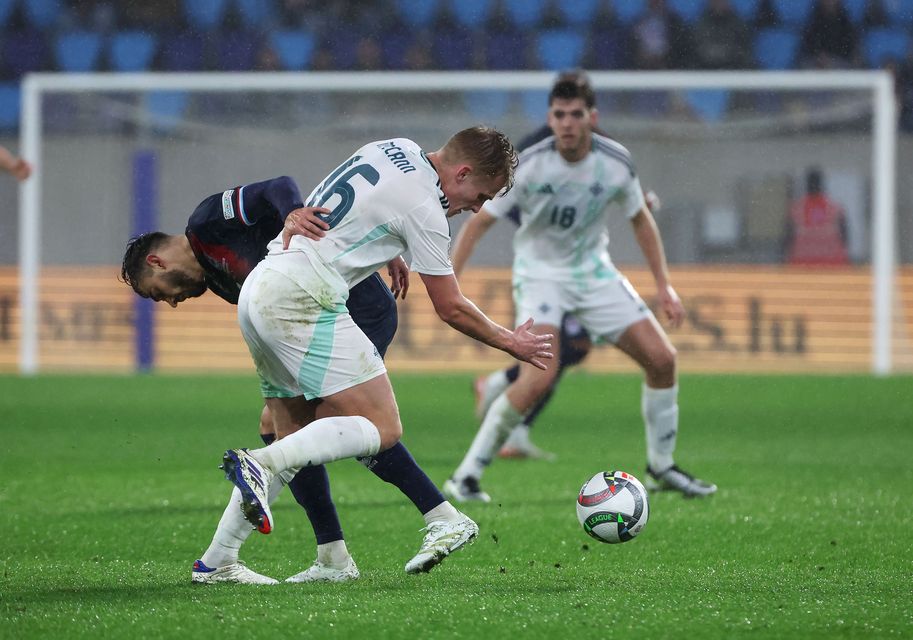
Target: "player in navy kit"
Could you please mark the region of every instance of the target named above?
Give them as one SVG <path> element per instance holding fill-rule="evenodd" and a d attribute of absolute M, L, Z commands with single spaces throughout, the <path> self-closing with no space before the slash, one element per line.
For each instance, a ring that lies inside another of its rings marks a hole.
<path fill-rule="evenodd" d="M 202 295 L 207 289 L 235 305 L 244 279 L 266 254 L 268 243 L 283 232 L 287 242 L 293 234 L 321 238 L 327 225 L 314 214 L 329 212 L 321 208 L 303 207 L 300 191 L 293 179 L 286 176 L 234 188 L 205 198 L 193 211 L 183 237 L 152 232 L 130 240 L 125 251 L 121 276 L 138 295 L 175 306 L 186 299 Z M 325 466 L 305 467 L 286 480 L 295 498 L 304 507 L 313 526 L 318 545 L 318 560 L 308 569 L 288 579 L 293 582 L 342 581 L 358 578 L 358 571 L 345 546 L 341 526 L 332 500 Z M 351 289 L 347 302 L 349 313 L 383 356 L 397 329 L 396 295 L 405 295 L 408 288 L 408 268 L 400 258 L 388 265 L 393 282 L 392 293 L 377 272 Z M 238 496 L 232 496 L 208 551 L 193 565 L 192 580 L 199 583 L 222 582 L 272 584 L 277 581 L 253 572 L 237 560 L 238 550 L 252 530 L 237 508 Z M 431 533 L 438 518 L 453 509 L 401 443 L 383 452 L 360 461 L 379 477 L 401 489 L 424 515 Z M 268 445 L 273 439 L 272 421 L 265 407 L 261 417 L 261 436 Z M 437 561 L 423 568 L 429 570 Z"/>

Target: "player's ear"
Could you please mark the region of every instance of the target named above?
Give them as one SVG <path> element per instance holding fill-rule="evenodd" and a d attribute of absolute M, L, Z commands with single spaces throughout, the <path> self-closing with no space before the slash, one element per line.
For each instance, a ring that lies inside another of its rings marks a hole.
<path fill-rule="evenodd" d="M 152 254 L 147 255 L 145 260 L 146 264 L 150 266 L 154 269 L 165 269 L 166 267 L 165 263 L 159 256 Z"/>
<path fill-rule="evenodd" d="M 596 127 L 598 123 L 598 115 L 599 117 L 598 109 L 594 106 L 590 111 L 590 118 L 589 122 L 591 127 Z"/>
<path fill-rule="evenodd" d="M 462 183 L 466 180 L 472 175 L 473 171 L 472 166 L 463 164 L 459 166 L 456 173 L 456 179 L 458 183 Z"/>

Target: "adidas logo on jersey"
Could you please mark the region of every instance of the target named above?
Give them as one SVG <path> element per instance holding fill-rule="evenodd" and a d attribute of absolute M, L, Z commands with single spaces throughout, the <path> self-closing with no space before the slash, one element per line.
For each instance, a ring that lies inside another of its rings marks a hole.
<path fill-rule="evenodd" d="M 545 183 L 536 189 L 536 193 L 547 194 L 554 194 L 554 189 L 549 183 Z"/>

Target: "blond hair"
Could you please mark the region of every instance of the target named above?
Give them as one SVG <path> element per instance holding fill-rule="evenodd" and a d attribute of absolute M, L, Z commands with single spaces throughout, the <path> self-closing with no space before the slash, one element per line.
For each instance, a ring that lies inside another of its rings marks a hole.
<path fill-rule="evenodd" d="M 508 191 L 513 185 L 514 172 L 518 164 L 517 153 L 507 136 L 494 128 L 483 126 L 475 126 L 463 130 L 452 136 L 442 148 L 442 152 L 446 160 L 451 163 L 464 162 L 472 166 L 473 170 L 492 178 L 505 178 L 504 192 Z"/>

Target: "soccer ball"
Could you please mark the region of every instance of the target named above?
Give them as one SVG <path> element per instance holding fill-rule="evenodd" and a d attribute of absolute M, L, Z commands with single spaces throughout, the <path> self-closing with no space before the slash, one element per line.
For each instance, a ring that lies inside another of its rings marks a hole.
<path fill-rule="evenodd" d="M 641 532 L 647 521 L 649 513 L 647 493 L 642 483 L 631 474 L 621 471 L 598 472 L 584 484 L 578 495 L 576 508 L 578 519 L 586 533 L 599 541 L 609 543 L 617 543 L 629 541 Z"/>

